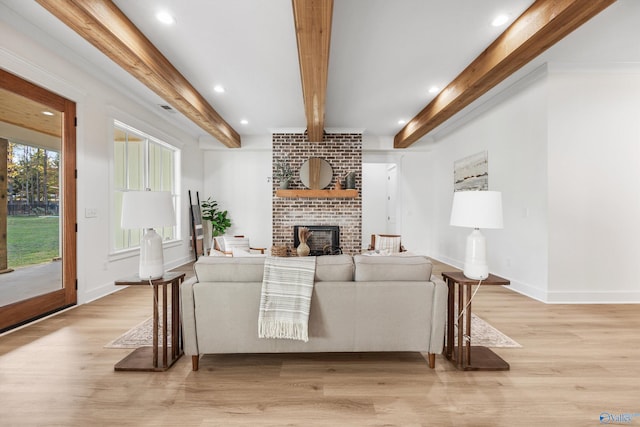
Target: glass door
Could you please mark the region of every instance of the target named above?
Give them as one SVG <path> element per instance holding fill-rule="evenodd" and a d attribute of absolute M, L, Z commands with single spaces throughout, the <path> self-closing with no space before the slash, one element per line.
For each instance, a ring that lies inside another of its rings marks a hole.
<path fill-rule="evenodd" d="M 0 331 L 6 330 L 76 303 L 76 245 L 75 158 L 75 103 L 0 69 Z"/>

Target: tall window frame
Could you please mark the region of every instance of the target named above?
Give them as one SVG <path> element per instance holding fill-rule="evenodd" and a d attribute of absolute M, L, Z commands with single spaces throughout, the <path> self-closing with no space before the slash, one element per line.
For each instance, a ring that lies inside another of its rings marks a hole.
<path fill-rule="evenodd" d="M 111 252 L 115 254 L 130 251 L 139 248 L 144 229 L 130 230 L 121 228 L 122 196 L 126 191 L 141 191 L 147 189 L 154 191 L 167 191 L 171 193 L 175 212 L 178 213 L 178 209 L 180 197 L 179 186 L 180 168 L 180 149 L 156 137 L 118 120 L 114 119 L 113 124 L 113 199 Z M 164 243 L 180 241 L 179 226 L 174 226 L 154 228 L 163 238 Z"/>

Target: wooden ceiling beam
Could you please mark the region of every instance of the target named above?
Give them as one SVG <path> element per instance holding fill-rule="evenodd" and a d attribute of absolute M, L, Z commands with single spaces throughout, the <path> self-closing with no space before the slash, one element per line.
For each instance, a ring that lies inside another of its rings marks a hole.
<path fill-rule="evenodd" d="M 111 0 L 35 0 L 41 5 L 119 65 L 143 83 L 179 111 L 226 146 L 232 148 L 237 148 L 241 146 L 240 136 L 213 108 L 205 99 L 169 61 L 124 14 Z"/>
<path fill-rule="evenodd" d="M 395 136 L 394 141 L 394 148 L 406 148 L 459 112 L 488 91 L 540 54 L 613 3 L 616 0 L 537 0 L 481 54 Z"/>
<path fill-rule="evenodd" d="M 305 113 L 307 122 L 308 139 L 312 142 L 321 142 L 323 137 L 324 129 L 326 92 L 327 86 L 330 40 L 333 9 L 333 0 L 292 0 L 302 84 Z"/>

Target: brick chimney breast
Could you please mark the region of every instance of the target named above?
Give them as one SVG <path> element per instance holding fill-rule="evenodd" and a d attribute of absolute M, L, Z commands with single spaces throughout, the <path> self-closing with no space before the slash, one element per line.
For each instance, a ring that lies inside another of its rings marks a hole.
<path fill-rule="evenodd" d="M 336 179 L 343 181 L 348 172 L 356 172 L 356 188 L 359 193 L 358 197 L 345 199 L 319 198 L 285 198 L 276 196 L 276 191 L 279 187 L 279 180 L 274 180 L 272 188 L 272 211 L 273 245 L 294 247 L 293 236 L 294 225 L 340 226 L 340 245 L 344 254 L 357 254 L 361 252 L 362 240 L 362 133 L 343 133 L 325 134 L 322 143 L 310 143 L 305 134 L 289 133 L 274 133 L 272 137 L 272 167 L 275 173 L 275 163 L 286 156 L 295 174 L 290 184 L 290 189 L 305 189 L 299 177 L 300 166 L 311 157 L 318 157 L 327 160 L 333 169 L 333 179 L 327 189 L 335 189 Z"/>

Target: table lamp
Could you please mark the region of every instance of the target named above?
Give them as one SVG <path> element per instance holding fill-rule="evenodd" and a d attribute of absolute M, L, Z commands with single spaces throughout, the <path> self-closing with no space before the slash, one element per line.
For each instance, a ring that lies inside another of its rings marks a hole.
<path fill-rule="evenodd" d="M 463 273 L 467 278 L 481 280 L 487 278 L 489 274 L 486 256 L 486 241 L 479 229 L 484 228 L 498 229 L 503 227 L 502 203 L 501 192 L 493 191 L 459 191 L 454 193 L 450 222 L 452 226 L 469 227 L 474 229 L 467 238 Z"/>
<path fill-rule="evenodd" d="M 140 242 L 139 278 L 143 280 L 149 279 L 151 280 L 161 278 L 164 273 L 164 266 L 162 238 L 152 227 L 175 225 L 175 216 L 171 193 L 154 191 L 128 191 L 123 194 L 121 227 L 125 229 L 136 229 L 142 228 L 146 230 Z"/>

